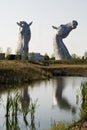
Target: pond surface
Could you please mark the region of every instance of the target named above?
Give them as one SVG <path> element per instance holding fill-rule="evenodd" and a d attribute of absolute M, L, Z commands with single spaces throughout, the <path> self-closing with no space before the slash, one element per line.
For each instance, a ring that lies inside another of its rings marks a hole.
<path fill-rule="evenodd" d="M 55 78 L 48 80 L 40 81 L 29 85 L 25 85 L 20 88 L 19 88 L 16 90 L 14 89 L 6 91 L 1 91 L 0 94 L 0 130 L 10 130 L 10 129 L 14 130 L 15 128 L 18 130 L 48 130 L 51 126 L 52 124 L 56 122 L 57 123 L 61 121 L 64 121 L 66 125 L 68 125 L 73 122 L 71 121 L 73 120 L 78 121 L 80 118 L 81 107 L 82 101 L 81 87 L 81 83 L 87 81 L 87 78 L 85 77 L 55 77 Z M 11 99 L 13 102 L 17 101 L 18 106 L 14 103 L 17 107 L 11 107 L 7 108 L 8 104 L 8 100 L 10 102 Z M 16 108 L 16 113 L 15 111 L 13 115 L 13 110 L 14 108 L 14 112 Z M 7 111 L 9 111 L 9 114 L 7 114 Z M 35 111 L 31 111 L 33 110 L 33 107 Z M 30 110 L 29 108 L 30 106 Z"/>

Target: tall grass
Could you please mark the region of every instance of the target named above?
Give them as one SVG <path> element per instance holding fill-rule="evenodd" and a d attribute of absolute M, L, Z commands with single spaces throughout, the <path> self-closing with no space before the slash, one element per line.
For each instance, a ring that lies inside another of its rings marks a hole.
<path fill-rule="evenodd" d="M 82 98 L 82 107 L 81 114 L 81 118 L 84 119 L 86 118 L 87 121 L 87 82 L 85 82 L 81 84 Z"/>
<path fill-rule="evenodd" d="M 6 129 L 9 130 L 21 130 L 20 127 L 18 115 L 21 111 L 21 114 L 23 114 L 23 120 L 25 124 L 26 128 L 27 130 L 27 128 L 31 130 L 38 130 L 36 129 L 35 120 L 35 114 L 37 106 L 37 100 L 33 101 L 31 99 L 30 105 L 27 109 L 27 107 L 26 105 L 24 110 L 26 111 L 24 111 L 20 110 L 19 103 L 20 105 L 20 98 L 21 98 L 18 92 L 16 92 L 14 96 L 9 93 L 11 92 L 9 92 L 7 97 L 6 110 L 6 115 L 5 113 L 6 121 Z M 28 113 L 30 116 L 30 123 L 29 120 L 27 118 Z"/>

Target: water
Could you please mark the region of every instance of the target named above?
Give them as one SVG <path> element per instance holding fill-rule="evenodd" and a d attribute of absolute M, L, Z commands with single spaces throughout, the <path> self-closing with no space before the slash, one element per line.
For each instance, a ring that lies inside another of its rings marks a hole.
<path fill-rule="evenodd" d="M 49 129 L 54 122 L 57 122 L 64 121 L 66 125 L 68 125 L 73 122 L 71 121 L 73 120 L 77 121 L 80 119 L 81 105 L 82 101 L 81 88 L 80 90 L 81 83 L 87 81 L 87 78 L 85 77 L 55 77 L 55 78 L 48 80 L 43 81 L 39 81 L 29 85 L 25 85 L 18 89 L 19 90 L 15 90 L 1 91 L 0 94 L 0 130 L 9 130 L 9 124 L 12 128 L 13 127 L 16 125 L 16 129 L 25 130 L 41 130 L 45 129 L 45 130 Z M 6 110 L 7 98 L 9 95 L 14 98 L 14 97 L 17 92 L 20 96 L 20 100 L 18 102 L 18 112 L 16 118 L 13 117 L 15 116 L 9 116 L 9 122 L 7 119 L 6 114 Z M 30 113 L 29 111 L 26 117 L 25 119 L 23 114 L 25 111 L 25 107 L 27 110 L 30 105 L 31 99 L 34 104 L 36 103 L 34 118 L 32 118 Z M 26 105 L 27 107 L 24 106 Z M 37 103 L 36 101 L 37 99 Z"/>

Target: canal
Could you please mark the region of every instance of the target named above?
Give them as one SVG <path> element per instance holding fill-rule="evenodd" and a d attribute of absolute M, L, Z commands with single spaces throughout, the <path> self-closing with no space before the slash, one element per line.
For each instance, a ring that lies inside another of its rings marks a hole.
<path fill-rule="evenodd" d="M 71 124 L 73 120 L 78 121 L 80 118 L 81 106 L 82 102 L 81 85 L 83 83 L 86 81 L 87 81 L 87 78 L 85 77 L 63 77 L 59 76 L 61 77 L 55 77 L 51 79 L 42 81 L 38 81 L 30 84 L 25 85 L 21 85 L 21 87 L 16 87 L 17 89 L 2 90 L 0 93 L 0 130 L 7 130 L 17 128 L 15 129 L 22 130 L 27 130 L 25 129 L 34 130 L 48 130 L 51 126 L 52 124 L 57 123 L 61 121 L 65 123 L 66 125 L 70 125 Z"/>

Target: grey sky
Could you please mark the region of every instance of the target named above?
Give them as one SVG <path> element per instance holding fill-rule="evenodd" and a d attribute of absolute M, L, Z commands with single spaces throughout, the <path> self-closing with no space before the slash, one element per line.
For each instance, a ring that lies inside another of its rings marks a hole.
<path fill-rule="evenodd" d="M 52 40 L 54 31 L 51 26 L 53 25 L 58 26 L 61 24 L 66 24 L 67 22 L 71 22 L 72 20 L 76 20 L 78 21 L 78 25 L 77 29 L 73 30 L 70 34 L 64 41 L 65 44 L 69 50 L 70 54 L 75 53 L 80 56 L 84 55 L 84 52 L 87 51 L 87 14 L 86 16 L 87 8 L 87 0 L 0 0 L 0 47 L 4 49 L 2 50 L 5 52 L 7 47 L 13 48 L 12 49 L 12 51 L 15 52 L 16 46 L 17 45 L 19 29 L 17 25 L 15 24 L 20 20 L 26 20 L 24 21 L 29 22 L 33 21 L 33 23 L 31 27 L 31 40 L 29 45 L 30 47 L 30 51 L 33 52 L 39 52 L 42 54 L 48 53 L 49 55 L 53 54 L 53 42 Z"/>

